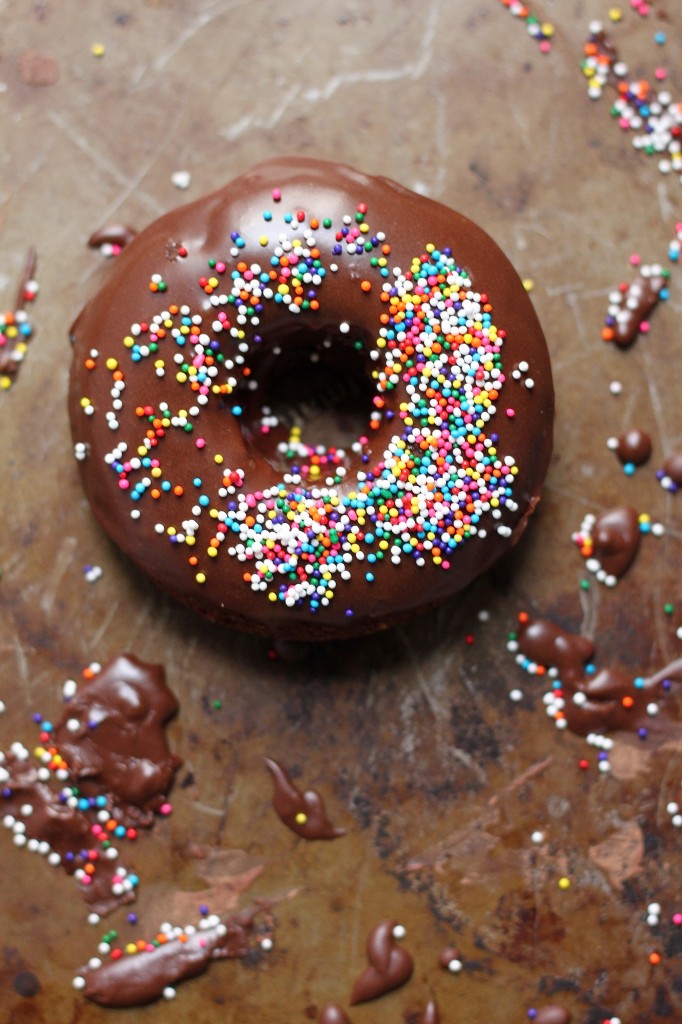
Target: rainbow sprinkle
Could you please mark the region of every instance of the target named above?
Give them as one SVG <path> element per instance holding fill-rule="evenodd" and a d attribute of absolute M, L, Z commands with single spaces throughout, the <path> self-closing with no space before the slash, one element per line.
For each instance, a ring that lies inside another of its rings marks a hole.
<path fill-rule="evenodd" d="M 503 7 L 507 8 L 511 15 L 524 21 L 529 35 L 536 40 L 542 53 L 548 53 L 551 49 L 551 43 L 554 33 L 554 26 L 548 22 L 541 22 L 538 17 L 531 12 L 529 6 L 519 0 L 500 0 Z"/>
<path fill-rule="evenodd" d="M 14 310 L 10 311 L 0 312 L 0 390 L 8 390 L 12 385 L 27 351 L 28 343 L 32 336 L 33 329 L 25 309 L 25 304 L 34 300 L 38 292 L 38 284 L 34 278 L 36 263 L 35 250 L 30 249 L 27 257 L 26 264 L 15 302 Z"/>
<path fill-rule="evenodd" d="M 617 95 L 611 107 L 611 114 L 623 132 L 633 132 L 632 143 L 634 148 L 648 156 L 657 157 L 659 171 L 663 174 L 677 173 L 682 181 L 682 103 L 675 101 L 668 90 L 657 90 L 645 79 L 628 81 L 629 67 L 619 59 L 616 48 L 598 20 L 590 24 L 581 67 L 588 84 L 588 95 L 594 100 L 600 99 L 606 87 L 612 87 Z M 667 76 L 666 69 L 658 67 L 653 74 L 659 83 Z"/>

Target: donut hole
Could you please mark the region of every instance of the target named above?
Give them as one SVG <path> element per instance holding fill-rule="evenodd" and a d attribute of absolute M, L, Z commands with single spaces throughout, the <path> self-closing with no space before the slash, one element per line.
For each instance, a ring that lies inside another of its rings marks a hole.
<path fill-rule="evenodd" d="M 252 350 L 249 357 L 250 377 L 242 398 L 242 429 L 247 440 L 279 471 L 290 470 L 310 476 L 310 464 L 319 466 L 312 475 L 335 465 L 349 466 L 359 439 L 369 432 L 375 391 L 366 340 L 357 328 L 346 335 L 336 336 L 328 331 L 290 331 L 279 335 L 261 348 Z"/>

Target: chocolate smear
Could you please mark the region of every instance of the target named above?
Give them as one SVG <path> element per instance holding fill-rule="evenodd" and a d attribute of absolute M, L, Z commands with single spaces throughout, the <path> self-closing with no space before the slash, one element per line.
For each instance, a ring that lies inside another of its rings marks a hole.
<path fill-rule="evenodd" d="M 241 912 L 208 927 L 190 927 L 180 930 L 181 934 L 148 951 L 121 957 L 98 966 L 88 965 L 79 971 L 75 984 L 88 999 L 102 1006 L 111 1007 L 129 1007 L 145 1005 L 162 997 L 167 989 L 183 981 L 204 973 L 213 960 L 245 957 L 271 932 L 270 922 L 266 921 L 264 927 L 256 927 L 256 917 L 265 911 L 261 907 Z"/>
<path fill-rule="evenodd" d="M 57 60 L 49 54 L 33 49 L 27 49 L 20 56 L 18 60 L 18 69 L 21 80 L 26 86 L 43 87 L 55 85 L 60 78 L 60 69 Z"/>
<path fill-rule="evenodd" d="M 351 993 L 350 1004 L 354 1005 L 377 998 L 405 984 L 412 974 L 413 968 L 413 959 L 410 953 L 398 944 L 396 937 L 397 922 L 393 920 L 386 920 L 377 925 L 369 935 L 367 943 L 367 954 L 369 965 L 358 978 Z"/>
<path fill-rule="evenodd" d="M 283 823 L 298 835 L 309 840 L 324 839 L 335 839 L 345 834 L 345 829 L 334 826 L 328 818 L 323 800 L 319 793 L 312 789 L 301 792 L 295 785 L 288 772 L 280 764 L 269 758 L 264 759 L 274 781 L 273 806 Z"/>

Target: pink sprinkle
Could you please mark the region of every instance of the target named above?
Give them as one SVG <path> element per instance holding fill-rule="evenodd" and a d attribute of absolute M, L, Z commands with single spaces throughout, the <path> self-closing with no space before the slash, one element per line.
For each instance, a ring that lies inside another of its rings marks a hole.
<path fill-rule="evenodd" d="M 281 190 L 279 189 L 273 189 L 272 193 L 272 197 L 275 202 L 279 202 L 281 199 Z"/>
<path fill-rule="evenodd" d="M 644 320 L 639 324 L 639 328 L 640 332 L 645 333 L 649 332 L 650 326 L 650 321 Z"/>
<path fill-rule="evenodd" d="M 677 912 L 672 915 L 672 923 L 678 926 L 682 926 L 682 913 Z"/>
<path fill-rule="evenodd" d="M 664 67 L 656 68 L 654 73 L 657 80 L 664 80 L 667 76 L 667 71 Z"/>
<path fill-rule="evenodd" d="M 206 443 L 204 438 L 197 438 L 196 442 L 196 447 L 200 449 L 204 448 Z"/>
<path fill-rule="evenodd" d="M 119 482 L 119 488 L 122 489 L 128 489 L 129 487 L 129 481 L 126 479 L 120 479 Z"/>
<path fill-rule="evenodd" d="M 639 266 L 641 262 L 641 258 L 639 254 L 634 253 L 630 256 L 629 261 L 632 266 Z"/>
<path fill-rule="evenodd" d="M 551 42 L 548 40 L 544 40 L 539 43 L 539 48 L 542 53 L 549 53 L 551 50 Z"/>
<path fill-rule="evenodd" d="M 161 804 L 159 809 L 159 813 L 165 816 L 169 815 L 172 811 L 172 805 L 168 802 Z"/>
<path fill-rule="evenodd" d="M 515 415 L 515 410 L 511 408 L 507 408 L 506 410 L 506 414 L 508 418 L 513 418 Z"/>

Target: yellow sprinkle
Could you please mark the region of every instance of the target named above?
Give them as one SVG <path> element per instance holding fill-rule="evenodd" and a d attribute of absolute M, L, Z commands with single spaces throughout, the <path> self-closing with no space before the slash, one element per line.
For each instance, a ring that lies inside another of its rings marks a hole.
<path fill-rule="evenodd" d="M 616 7 L 609 8 L 609 19 L 614 22 L 619 22 L 622 18 L 622 12 L 620 8 Z"/>
<path fill-rule="evenodd" d="M 91 47 L 91 51 L 92 55 L 98 58 L 102 57 L 105 53 L 105 46 L 101 43 L 93 43 Z"/>
<path fill-rule="evenodd" d="M 216 454 L 214 457 L 214 460 L 216 464 L 221 465 L 224 461 L 224 457 L 220 454 Z"/>
<path fill-rule="evenodd" d="M 206 581 L 206 577 L 204 573 L 200 572 L 196 574 L 195 578 L 198 583 L 202 584 Z"/>
<path fill-rule="evenodd" d="M 86 397 L 82 397 L 80 401 L 80 404 L 82 408 L 87 408 L 91 404 L 90 400 Z"/>
<path fill-rule="evenodd" d="M 295 820 L 296 824 L 301 825 L 305 824 L 308 820 L 307 815 L 303 812 L 298 812 L 295 816 Z"/>
<path fill-rule="evenodd" d="M 559 888 L 563 890 L 570 888 L 571 883 L 570 879 L 565 876 L 559 879 L 558 884 Z"/>
<path fill-rule="evenodd" d="M 116 370 L 118 366 L 118 362 L 115 358 L 111 357 L 107 359 L 106 364 L 107 369 L 111 371 Z"/>
<path fill-rule="evenodd" d="M 532 291 L 534 287 L 534 283 L 533 279 L 525 278 L 522 283 L 525 290 L 528 292 Z"/>
<path fill-rule="evenodd" d="M 127 943 L 125 947 L 126 953 L 130 954 L 134 954 L 138 952 L 137 947 L 135 943 Z"/>

